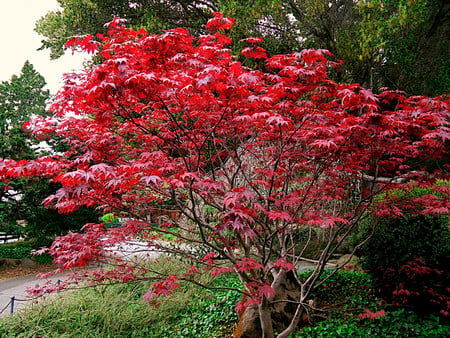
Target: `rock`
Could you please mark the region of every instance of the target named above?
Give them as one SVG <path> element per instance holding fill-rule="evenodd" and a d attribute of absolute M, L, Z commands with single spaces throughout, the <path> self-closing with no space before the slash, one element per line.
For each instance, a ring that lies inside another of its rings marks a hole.
<path fill-rule="evenodd" d="M 20 265 L 21 264 L 21 260 L 20 259 L 4 258 L 0 258 L 0 267 L 3 266 L 7 266 L 5 267 L 11 266 L 15 267 Z"/>
<path fill-rule="evenodd" d="M 24 258 L 22 259 L 21 260 L 21 266 L 27 268 L 35 268 L 37 265 L 38 264 L 34 261 L 28 258 Z"/>
<path fill-rule="evenodd" d="M 361 266 L 360 259 L 360 258 L 354 255 L 347 254 L 342 256 L 337 260 L 336 265 L 339 267 L 343 266 L 343 269 L 349 271 L 363 272 L 364 271 Z"/>
<path fill-rule="evenodd" d="M 347 239 L 345 239 L 341 245 L 337 248 L 336 253 L 340 255 L 344 255 L 349 254 L 352 252 L 353 252 L 354 246 L 352 242 L 348 237 Z"/>
<path fill-rule="evenodd" d="M 300 261 L 296 266 L 296 268 L 298 273 L 302 273 L 308 271 L 314 270 L 316 268 L 316 264 L 312 262 L 304 261 Z"/>

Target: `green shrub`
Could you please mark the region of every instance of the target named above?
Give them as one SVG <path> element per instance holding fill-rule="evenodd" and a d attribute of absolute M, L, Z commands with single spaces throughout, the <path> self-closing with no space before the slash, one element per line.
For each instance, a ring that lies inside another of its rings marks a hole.
<path fill-rule="evenodd" d="M 106 214 L 105 214 L 101 217 L 102 221 L 102 222 L 107 223 L 116 221 L 119 219 L 112 213 L 108 213 Z"/>
<path fill-rule="evenodd" d="M 411 307 L 422 313 L 433 312 L 440 312 L 445 316 L 449 311 L 447 303 L 450 299 L 450 294 L 446 287 L 450 281 L 450 273 L 448 269 L 450 265 L 450 235 L 448 227 L 449 216 L 445 215 L 428 216 L 407 214 L 408 210 L 404 210 L 405 216 L 399 217 L 387 217 L 376 220 L 378 222 L 375 233 L 362 250 L 363 265 L 377 280 L 376 293 L 388 302 L 404 306 Z M 412 197 L 418 197 L 432 193 L 431 189 L 424 189 L 416 188 L 407 193 Z M 408 197 L 405 192 L 396 192 L 398 198 Z M 437 198 L 445 198 L 440 193 L 436 193 Z"/>
<path fill-rule="evenodd" d="M 150 231 L 147 233 L 151 236 L 155 236 L 167 241 L 174 241 L 178 239 L 178 237 L 173 234 L 177 234 L 181 231 L 180 230 L 179 228 L 170 227 L 164 230 L 171 232 L 172 233 L 167 233 L 160 231 L 162 230 L 160 226 L 155 223 L 152 223 L 152 228 L 155 229 Z"/>
<path fill-rule="evenodd" d="M 53 259 L 51 255 L 47 254 L 43 254 L 41 255 L 32 255 L 31 259 L 40 264 L 49 264 L 53 262 Z"/>
<path fill-rule="evenodd" d="M 18 259 L 27 258 L 31 258 L 31 252 L 32 248 L 30 247 L 8 247 L 0 246 L 0 257 L 7 258 Z"/>
<path fill-rule="evenodd" d="M 368 274 L 357 272 L 339 271 L 329 278 L 331 271 L 325 271 L 320 278 L 321 281 L 327 280 L 314 290 L 311 295 L 315 302 L 322 304 L 327 304 L 327 308 L 331 309 L 336 308 L 340 309 L 345 308 L 362 309 L 372 304 L 378 302 L 372 291 L 373 289 L 373 280 Z M 305 279 L 308 275 L 308 271 L 298 276 L 302 279 Z"/>
<path fill-rule="evenodd" d="M 39 249 L 43 246 L 48 245 L 52 242 L 50 239 L 45 242 L 35 239 L 27 240 L 18 241 L 10 243 L 0 246 L 0 257 L 6 258 L 17 259 L 30 258 L 38 263 L 43 264 L 47 264 L 52 262 L 52 258 L 49 254 L 37 255 L 33 255 L 32 252 L 34 250 Z"/>
<path fill-rule="evenodd" d="M 363 273 L 341 271 L 330 278 L 313 292 L 312 296 L 317 304 L 327 309 L 327 312 L 312 313 L 309 319 L 311 323 L 295 332 L 294 337 L 439 337 L 450 336 L 450 326 L 447 320 L 431 315 L 419 317 L 416 313 L 402 309 L 393 309 L 382 302 L 372 293 L 374 282 L 370 275 Z M 383 309 L 386 315 L 373 319 L 359 317 L 366 309 L 372 312 Z M 321 277 L 322 281 L 329 275 L 328 271 Z M 300 274 L 300 278 L 306 278 L 308 273 Z"/>
<path fill-rule="evenodd" d="M 380 220 L 373 236 L 366 245 L 362 249 L 364 267 L 373 273 L 379 266 L 392 268 L 397 270 L 408 261 L 412 260 L 415 257 L 421 257 L 428 265 L 438 268 L 448 266 L 450 250 L 450 239 L 448 227 L 448 220 L 447 216 L 420 216 L 407 216 L 396 218 L 387 218 Z"/>
<path fill-rule="evenodd" d="M 295 337 L 325 337 L 329 338 L 336 337 L 408 337 L 450 337 L 450 325 L 438 317 L 434 316 L 420 317 L 414 312 L 400 309 L 395 311 L 386 311 L 386 315 L 372 320 L 366 318 L 361 320 L 357 315 L 350 314 L 347 318 L 337 317 L 322 321 L 312 326 L 305 327 L 296 333 Z"/>
<path fill-rule="evenodd" d="M 101 218 L 102 222 L 104 223 L 106 228 L 112 228 L 121 227 L 123 224 L 117 216 L 112 213 L 106 213 L 108 214 L 104 214 Z"/>

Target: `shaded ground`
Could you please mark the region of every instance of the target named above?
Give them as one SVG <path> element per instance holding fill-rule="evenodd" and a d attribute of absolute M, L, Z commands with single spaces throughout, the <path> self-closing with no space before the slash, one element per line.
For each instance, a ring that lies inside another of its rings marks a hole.
<path fill-rule="evenodd" d="M 51 271 L 55 269 L 55 266 L 52 264 L 40 264 L 35 267 L 28 267 L 18 266 L 14 267 L 12 266 L 8 266 L 0 267 L 0 281 L 13 278 L 21 277 L 29 275 L 35 275 L 39 273 L 43 273 Z"/>

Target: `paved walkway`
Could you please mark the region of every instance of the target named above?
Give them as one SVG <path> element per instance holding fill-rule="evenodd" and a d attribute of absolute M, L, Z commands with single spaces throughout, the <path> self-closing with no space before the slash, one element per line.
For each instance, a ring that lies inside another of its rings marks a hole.
<path fill-rule="evenodd" d="M 4 310 L 0 315 L 2 317 L 10 314 L 10 308 L 11 297 L 14 297 L 18 300 L 14 302 L 14 314 L 18 310 L 24 307 L 30 303 L 30 301 L 22 301 L 27 299 L 28 296 L 26 292 L 27 288 L 36 286 L 36 284 L 43 284 L 47 281 L 44 279 L 39 279 L 34 275 L 25 276 L 1 281 L 0 282 L 0 311 Z M 49 279 L 54 283 L 57 283 L 58 280 L 62 280 L 66 278 L 68 274 L 58 274 Z"/>

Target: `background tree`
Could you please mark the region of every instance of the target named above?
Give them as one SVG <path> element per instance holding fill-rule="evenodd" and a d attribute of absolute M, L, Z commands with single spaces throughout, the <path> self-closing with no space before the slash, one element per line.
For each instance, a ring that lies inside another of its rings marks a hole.
<path fill-rule="evenodd" d="M 41 48 L 50 48 L 52 58 L 56 58 L 62 55 L 65 49 L 65 44 L 70 37 L 80 35 L 102 33 L 106 33 L 108 29 L 103 25 L 107 22 L 111 21 L 115 16 L 127 19 L 132 27 L 143 27 L 155 32 L 180 26 L 188 28 L 197 34 L 201 32 L 207 20 L 211 17 L 211 13 L 216 10 L 215 0 L 173 0 L 169 1 L 149 0 L 139 0 L 131 2 L 127 0 L 58 0 L 62 10 L 48 13 L 37 22 L 35 30 L 46 38 Z"/>
<path fill-rule="evenodd" d="M 361 2 L 358 10 L 361 20 L 358 37 L 361 57 L 369 62 L 370 68 L 368 83 L 375 88 L 385 86 L 401 89 L 413 94 L 435 95 L 448 94 L 450 86 L 450 60 L 446 57 L 450 52 L 450 46 L 449 41 L 450 3 L 444 0 L 438 1 L 375 1 Z"/>
<path fill-rule="evenodd" d="M 4 81 L 0 83 L 0 157 L 4 158 L 21 159 L 28 159 L 36 157 L 36 151 L 32 146 L 36 144 L 22 128 L 23 124 L 28 121 L 34 116 L 46 116 L 45 106 L 49 98 L 49 91 L 43 89 L 46 84 L 44 79 L 34 68 L 28 61 L 24 65 L 19 76 L 13 75 L 10 81 Z"/>
<path fill-rule="evenodd" d="M 334 1 L 301 1 L 291 0 L 285 2 L 294 17 L 297 28 L 305 37 L 307 46 L 329 49 L 339 59 L 344 61 L 342 80 L 361 83 L 364 87 L 379 89 L 384 86 L 404 90 L 410 93 L 430 95 L 444 94 L 448 92 L 450 77 L 448 72 L 449 66 L 447 55 L 449 51 L 449 5 L 447 1 L 383 1 L 379 0 L 363 1 L 340 0 Z"/>
<path fill-rule="evenodd" d="M 8 158 L 18 160 L 33 159 L 51 151 L 59 144 L 58 137 L 46 144 L 40 144 L 39 140 L 33 137 L 23 129 L 23 125 L 35 117 L 50 116 L 45 107 L 50 99 L 48 90 L 43 89 L 46 84 L 44 79 L 28 61 L 24 65 L 19 75 L 13 75 L 10 81 L 3 81 L 0 85 L 0 158 Z M 41 205 L 44 198 L 58 189 L 59 185 L 50 182 L 44 178 L 35 178 L 23 177 L 18 179 L 4 180 L 0 184 L 0 230 L 10 232 L 17 232 L 33 237 L 42 238 L 48 236 L 61 235 L 70 230 L 76 230 L 88 221 L 96 221 L 98 217 L 97 211 L 89 210 L 84 210 L 67 217 L 59 214 L 54 210 L 48 210 Z M 18 225 L 16 221 L 25 221 L 25 225 Z"/>
<path fill-rule="evenodd" d="M 66 0 L 60 2 L 62 10 L 50 13 L 39 20 L 35 30 L 45 37 L 42 47 L 51 49 L 52 57 L 59 57 L 64 51 L 64 45 L 69 36 L 100 33 L 106 33 L 104 23 L 110 21 L 115 16 L 126 18 L 132 28 L 142 27 L 152 32 L 177 27 L 187 28 L 194 35 L 205 34 L 204 25 L 215 10 L 237 19 L 235 28 L 230 34 L 234 41 L 233 49 L 238 53 L 244 46 L 238 41 L 248 36 L 256 36 L 264 38 L 262 45 L 271 55 L 300 50 L 304 48 L 325 48 L 332 52 L 338 60 L 344 60 L 343 67 L 332 76 L 335 80 L 360 83 L 363 87 L 377 90 L 385 86 L 406 91 L 412 94 L 437 95 L 448 93 L 450 87 L 449 62 L 449 4 L 446 0 L 392 1 L 371 0 L 367 1 L 337 0 L 264 0 L 242 1 L 203 0 L 135 1 Z"/>
<path fill-rule="evenodd" d="M 120 228 L 88 223 L 81 232 L 57 238 L 50 251 L 63 268 L 86 265 L 90 261 L 112 261 L 112 270 L 84 271 L 79 276 L 91 274 L 94 281 L 101 283 L 142 279 L 155 281 L 144 297 L 150 302 L 179 288 L 178 279 L 200 284 L 198 274 L 236 273 L 241 281 L 243 296 L 237 307 L 241 319 L 237 334 L 272 337 L 275 331 L 287 338 L 300 320 L 316 307 L 309 299 L 330 258 L 365 216 L 400 214 L 395 199 L 376 200 L 375 196 L 393 189 L 407 190 L 414 186 L 431 186 L 436 179 L 449 177 L 446 169 L 427 172 L 422 159 L 441 158 L 448 153 L 448 98 L 407 97 L 395 91 L 385 91 L 377 96 L 356 84 L 341 84 L 329 80 L 327 71 L 340 65 L 327 59 L 328 51 L 310 50 L 267 58 L 265 51 L 258 47 L 259 38 L 248 38 L 242 56 L 260 60 L 268 71 L 254 70 L 237 61 L 227 47 L 232 41 L 222 33 L 233 26 L 233 20 L 218 14 L 205 26 L 209 34 L 196 39 L 180 27 L 157 36 L 121 27 L 119 18 L 111 22 L 109 35 L 103 38 L 100 53 L 105 61 L 67 81 L 52 107 L 53 117 L 36 119 L 27 126 L 39 137 L 61 135 L 69 150 L 58 156 L 46 156 L 30 161 L 3 160 L 0 164 L 0 174 L 7 178 L 34 175 L 51 177 L 63 187 L 46 199 L 46 204 L 67 213 L 87 205 L 109 210 L 128 219 Z M 125 241 L 137 239 L 144 252 L 169 253 L 191 263 L 191 268 L 182 275 L 169 274 L 163 268 L 149 271 L 139 260 L 125 260 L 114 254 Z M 448 198 L 432 199 L 427 195 L 401 202 L 420 213 L 438 213 L 449 207 Z M 327 242 L 317 258 L 306 253 L 317 228 L 326 231 Z M 165 206 L 168 199 L 181 217 L 171 216 L 158 224 L 152 223 L 152 214 Z M 315 267 L 309 276 L 302 278 L 295 272 L 303 260 L 314 261 Z M 74 38 L 69 44 L 79 43 L 90 51 L 98 47 L 96 41 Z M 42 292 L 65 287 L 64 283 L 57 287 L 47 285 L 35 291 Z M 161 239 L 162 234 L 170 234 L 175 241 L 168 242 Z M 363 238 L 354 251 L 368 239 Z"/>
<path fill-rule="evenodd" d="M 49 98 L 49 92 L 43 89 L 45 85 L 45 81 L 43 77 L 38 74 L 31 64 L 27 61 L 24 65 L 19 76 L 14 75 L 10 81 L 3 81 L 0 85 L 0 158 L 10 158 L 18 160 L 23 159 L 31 159 L 37 157 L 37 152 L 34 147 L 37 143 L 35 139 L 30 138 L 29 134 L 23 130 L 22 125 L 34 116 L 45 115 L 45 110 L 46 102 Z M 19 179 L 1 184 L 0 195 L 1 225 L 4 230 L 16 230 L 16 220 L 22 220 L 21 216 L 17 217 L 21 209 L 19 201 L 22 195 L 23 189 L 29 182 L 25 179 Z"/>

